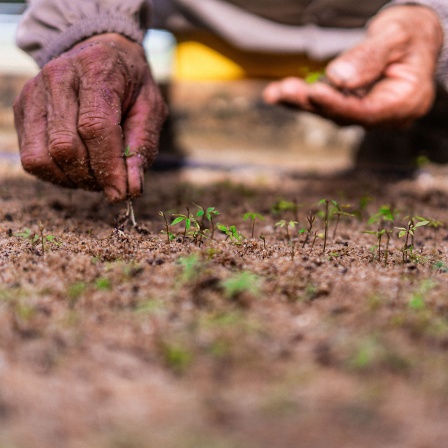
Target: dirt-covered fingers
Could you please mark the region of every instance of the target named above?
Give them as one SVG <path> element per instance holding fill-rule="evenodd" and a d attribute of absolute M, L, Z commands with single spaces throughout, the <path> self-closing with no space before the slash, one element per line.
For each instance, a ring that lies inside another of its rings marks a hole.
<path fill-rule="evenodd" d="M 82 79 L 78 94 L 79 100 L 79 113 L 77 125 L 78 132 L 87 148 L 90 166 L 96 181 L 104 192 L 108 201 L 115 202 L 126 199 L 127 193 L 126 169 L 123 157 L 123 139 L 121 126 L 122 106 L 122 100 L 117 92 L 121 88 L 112 85 L 107 79 L 102 79 L 98 74 L 94 75 L 86 73 Z"/>
<path fill-rule="evenodd" d="M 48 151 L 54 162 L 76 186 L 84 189 L 97 191 L 101 189 L 91 170 L 87 149 L 80 136 L 77 129 L 78 111 L 77 84 L 76 75 L 69 60 L 64 58 L 59 58 L 46 65 L 42 71 L 42 76 L 47 96 L 47 107 Z"/>
<path fill-rule="evenodd" d="M 303 110 L 314 112 L 314 107 L 309 101 L 308 94 L 310 85 L 300 78 L 289 77 L 282 80 L 270 83 L 263 92 L 263 99 L 269 104 L 277 104 L 282 103 L 294 106 Z"/>
<path fill-rule="evenodd" d="M 426 113 L 430 108 L 434 94 L 433 90 L 430 86 L 417 93 L 413 81 L 406 82 L 399 78 L 387 77 L 380 81 L 364 96 L 360 97 L 341 92 L 323 84 L 316 84 L 310 89 L 309 98 L 317 113 L 341 124 L 359 124 L 366 127 L 383 126 L 405 126 Z"/>
<path fill-rule="evenodd" d="M 129 197 L 135 197 L 141 195 L 143 190 L 144 170 L 153 163 L 157 155 L 160 131 L 167 115 L 167 107 L 155 83 L 148 74 L 148 78 L 144 83 L 139 95 L 128 113 L 123 125 L 124 137 L 125 154 L 124 154 L 127 172 L 128 192 Z"/>
<path fill-rule="evenodd" d="M 22 165 L 25 170 L 43 180 L 66 187 L 74 187 L 76 186 L 59 167 L 52 158 L 48 150 L 47 119 L 47 102 L 44 84 L 40 73 L 37 77 L 29 81 L 24 87 L 20 95 L 14 105 L 15 124 L 18 136 L 20 149 L 20 153 Z"/>
<path fill-rule="evenodd" d="M 369 37 L 353 48 L 347 51 L 329 63 L 326 69 L 326 74 L 331 83 L 338 88 L 347 89 L 356 89 L 370 86 L 376 81 L 383 76 L 384 72 L 389 64 L 397 60 L 403 55 L 408 38 L 400 27 L 390 24 L 396 32 L 395 34 L 386 29 Z"/>

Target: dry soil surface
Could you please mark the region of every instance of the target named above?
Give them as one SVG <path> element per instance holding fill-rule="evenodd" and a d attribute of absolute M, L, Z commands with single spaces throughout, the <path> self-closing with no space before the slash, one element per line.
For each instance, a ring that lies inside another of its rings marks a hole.
<path fill-rule="evenodd" d="M 0 440 L 1 448 L 68 447 L 165 448 L 364 447 L 424 448 L 448 446 L 448 212 L 448 184 L 443 173 L 422 174 L 415 180 L 387 181 L 358 175 L 326 176 L 300 176 L 285 172 L 257 172 L 209 173 L 196 169 L 147 175 L 145 195 L 134 204 L 138 228 L 124 221 L 125 205 L 109 206 L 99 194 L 63 190 L 30 178 L 13 165 L 3 170 L 0 186 Z M 200 230 L 194 224 L 184 237 L 184 222 L 168 227 L 174 238 L 168 243 L 162 211 L 172 223 L 173 214 L 197 214 L 198 206 L 219 210 L 212 223 L 199 217 Z M 425 217 L 431 223 L 415 228 L 414 245 L 403 253 L 404 239 L 394 227 L 407 227 L 410 216 Z M 323 199 L 337 202 L 351 216 L 341 215 L 333 237 L 338 216 L 331 201 L 326 246 L 324 251 L 325 203 L 317 205 Z M 394 222 L 367 222 L 384 205 L 394 212 Z M 386 232 L 383 237 L 378 260 L 377 237 L 363 231 L 392 230 L 386 258 Z M 308 227 L 308 212 L 315 217 L 310 239 L 297 230 Z M 232 239 L 212 226 L 219 223 L 235 230 Z"/>

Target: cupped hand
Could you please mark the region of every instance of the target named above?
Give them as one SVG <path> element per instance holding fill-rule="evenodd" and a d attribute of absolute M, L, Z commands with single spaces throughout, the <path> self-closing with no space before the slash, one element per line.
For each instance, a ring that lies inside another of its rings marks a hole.
<path fill-rule="evenodd" d="M 44 180 L 66 187 L 98 191 L 103 191 L 108 201 L 115 202 L 140 195 L 143 189 L 144 169 L 152 163 L 157 153 L 159 133 L 166 116 L 166 106 L 152 77 L 142 46 L 120 35 L 110 33 L 96 36 L 83 41 L 45 65 L 39 74 L 26 84 L 14 105 L 15 122 L 19 140 L 22 165 L 26 171 Z"/>
<path fill-rule="evenodd" d="M 359 124 L 366 127 L 383 126 L 406 126 L 429 111 L 435 96 L 435 83 L 434 78 L 438 56 L 443 42 L 443 31 L 437 15 L 429 8 L 418 6 L 395 6 L 383 10 L 370 22 L 365 39 L 359 44 L 332 61 L 327 67 L 325 81 L 308 84 L 299 78 L 289 78 L 269 84 L 264 92 L 264 98 L 269 104 L 286 103 L 295 107 L 321 115 L 342 124 Z"/>

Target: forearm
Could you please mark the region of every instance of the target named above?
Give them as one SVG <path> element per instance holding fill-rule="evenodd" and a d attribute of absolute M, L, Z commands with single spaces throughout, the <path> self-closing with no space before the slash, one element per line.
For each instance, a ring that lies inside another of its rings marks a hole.
<path fill-rule="evenodd" d="M 106 33 L 118 33 L 136 42 L 141 43 L 145 32 L 150 25 L 152 6 L 152 0 L 33 0 L 25 13 L 17 33 L 17 45 L 32 56 L 41 67 L 56 56 L 67 50 L 77 43 L 94 35 Z"/>

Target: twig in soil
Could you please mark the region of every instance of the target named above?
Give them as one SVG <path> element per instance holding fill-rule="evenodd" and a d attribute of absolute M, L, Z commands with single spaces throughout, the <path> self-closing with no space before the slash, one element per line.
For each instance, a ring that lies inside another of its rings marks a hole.
<path fill-rule="evenodd" d="M 311 245 L 311 249 L 313 249 L 318 235 L 316 234 L 318 234 L 318 230 L 315 230 L 313 240 Z"/>
<path fill-rule="evenodd" d="M 127 204 L 127 210 L 125 216 L 126 219 L 130 220 L 131 223 L 134 228 L 138 227 L 137 223 L 135 219 L 134 208 L 133 210 L 132 200 L 130 199 L 128 199 Z"/>
<path fill-rule="evenodd" d="M 259 237 L 263 242 L 263 249 L 266 250 L 266 240 L 264 236 L 262 235 L 259 236 Z"/>
<path fill-rule="evenodd" d="M 302 246 L 303 249 L 307 243 L 312 232 L 313 222 L 314 224 L 315 218 L 315 214 L 314 216 L 310 210 L 307 216 L 307 220 L 309 224 L 307 229 L 306 230 L 307 234 Z"/>

